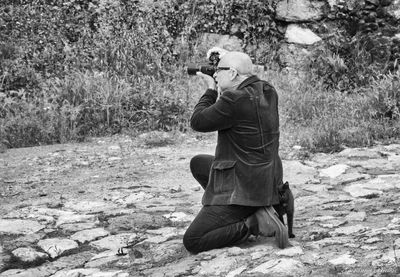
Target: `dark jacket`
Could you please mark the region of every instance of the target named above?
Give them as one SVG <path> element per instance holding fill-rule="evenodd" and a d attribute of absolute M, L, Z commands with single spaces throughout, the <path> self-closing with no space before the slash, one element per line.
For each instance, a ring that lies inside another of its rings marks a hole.
<path fill-rule="evenodd" d="M 243 81 L 236 90 L 225 91 L 216 102 L 217 91 L 208 89 L 195 107 L 191 120 L 191 125 L 194 130 L 202 132 L 218 131 L 218 139 L 215 154 L 215 159 L 212 165 L 210 177 L 202 201 L 203 205 L 226 205 L 233 204 L 249 206 L 265 206 L 279 204 L 277 185 L 282 181 L 282 164 L 278 154 L 279 140 L 278 96 L 274 88 L 268 83 L 255 76 L 252 76 Z"/>

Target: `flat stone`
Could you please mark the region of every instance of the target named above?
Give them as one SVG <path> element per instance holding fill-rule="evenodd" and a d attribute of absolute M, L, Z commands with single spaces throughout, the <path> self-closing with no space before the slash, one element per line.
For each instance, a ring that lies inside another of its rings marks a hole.
<path fill-rule="evenodd" d="M 271 251 L 273 251 L 274 247 L 271 245 L 266 245 L 266 244 L 262 242 L 258 245 L 256 245 L 251 248 L 252 251 L 249 253 L 251 257 L 252 260 L 256 260 L 270 255 Z"/>
<path fill-rule="evenodd" d="M 311 247 L 318 250 L 325 247 L 333 245 L 347 245 L 351 243 L 354 239 L 351 237 L 331 237 L 327 238 L 324 238 L 320 240 L 311 242 L 307 244 Z"/>
<path fill-rule="evenodd" d="M 95 222 L 87 222 L 83 223 L 72 223 L 62 224 L 57 227 L 60 228 L 66 231 L 73 232 L 75 232 L 90 229 L 94 229 L 97 225 L 99 223 Z"/>
<path fill-rule="evenodd" d="M 22 248 L 18 248 L 12 251 L 12 254 L 19 260 L 25 263 L 31 263 L 40 261 L 44 260 L 48 258 L 48 256 L 46 253 L 40 252 L 37 251 L 30 247 L 20 247 Z"/>
<path fill-rule="evenodd" d="M 292 247 L 281 250 L 275 253 L 277 254 L 275 255 L 282 256 L 292 257 L 297 256 L 305 254 L 300 246 L 294 246 L 296 247 Z"/>
<path fill-rule="evenodd" d="M 224 276 L 238 265 L 241 259 L 237 257 L 228 257 L 224 255 L 220 256 L 208 261 L 202 261 L 199 266 L 200 270 L 199 270 L 198 274 L 206 276 Z"/>
<path fill-rule="evenodd" d="M 100 269 L 94 268 L 76 268 L 78 269 L 73 269 L 71 270 L 67 269 L 59 271 L 51 277 L 77 277 L 81 276 L 100 277 L 128 277 L 129 275 L 128 273 L 123 271 L 124 270 L 119 270 L 101 271 Z"/>
<path fill-rule="evenodd" d="M 64 204 L 64 208 L 72 210 L 77 212 L 84 213 L 97 213 L 105 211 L 114 209 L 118 207 L 115 203 L 108 202 L 102 201 L 81 201 L 71 200 L 73 201 L 69 201 Z"/>
<path fill-rule="evenodd" d="M 348 160 L 347 163 L 351 166 L 356 167 L 360 167 L 367 173 L 373 175 L 391 174 L 395 174 L 398 173 L 398 169 L 400 166 L 400 160 L 398 161 L 389 161 L 389 159 L 381 158 L 380 159 L 360 160 Z"/>
<path fill-rule="evenodd" d="M 102 252 L 94 256 L 85 264 L 85 268 L 98 268 L 121 259 L 122 256 L 118 256 L 116 250 L 109 250 Z"/>
<path fill-rule="evenodd" d="M 100 272 L 100 269 L 96 268 L 78 268 L 76 269 L 68 269 L 62 270 L 57 272 L 53 275 L 50 277 L 64 277 L 69 276 L 73 277 L 86 276 L 91 276 L 95 273 Z"/>
<path fill-rule="evenodd" d="M 300 261 L 293 259 L 281 258 L 283 259 L 276 259 L 270 260 L 260 265 L 249 271 L 249 273 L 253 273 L 274 274 L 285 274 L 293 276 L 298 276 L 295 274 L 299 274 L 303 273 L 304 269 L 304 265 Z"/>
<path fill-rule="evenodd" d="M 352 197 L 359 198 L 375 198 L 380 197 L 378 196 L 384 193 L 380 190 L 366 188 L 362 185 L 364 184 L 353 184 L 343 189 L 344 191 L 349 193 Z"/>
<path fill-rule="evenodd" d="M 103 271 L 97 272 L 91 275 L 91 277 L 128 277 L 130 276 L 129 273 L 122 270 L 114 270 L 112 271 Z"/>
<path fill-rule="evenodd" d="M 160 244 L 155 244 L 151 249 L 146 255 L 148 255 L 145 257 L 150 257 L 152 258 L 152 262 L 157 263 L 161 263 L 168 262 L 175 259 L 177 255 L 181 255 L 183 253 L 187 253 L 187 252 L 182 243 L 182 239 L 177 239 L 173 240 L 170 240 Z"/>
<path fill-rule="evenodd" d="M 36 221 L 29 220 L 13 219 L 0 219 L 0 233 L 6 234 L 23 235 L 32 234 L 37 232 L 45 227 Z"/>
<path fill-rule="evenodd" d="M 347 220 L 343 220 L 333 219 L 335 220 L 331 220 L 319 223 L 320 226 L 326 228 L 335 228 L 343 225 L 347 223 Z"/>
<path fill-rule="evenodd" d="M 84 266 L 94 255 L 95 254 L 90 251 L 85 251 L 81 252 L 77 252 L 79 253 L 59 257 L 54 261 L 51 262 L 51 265 L 57 269 L 60 270 L 64 269 L 68 269 L 84 267 Z"/>
<path fill-rule="evenodd" d="M 54 222 L 56 217 L 60 216 L 62 213 L 67 214 L 71 214 L 71 212 L 66 212 L 55 209 L 37 206 L 28 206 L 30 207 L 26 207 L 16 210 L 14 210 L 5 215 L 4 218 L 19 218 L 28 219 L 32 220 L 37 221 L 43 224 L 50 224 Z"/>
<path fill-rule="evenodd" d="M 391 221 L 392 224 L 400 224 L 400 217 L 394 217 Z"/>
<path fill-rule="evenodd" d="M 316 169 L 312 167 L 304 165 L 304 164 L 298 161 L 284 161 L 286 160 L 282 161 L 284 170 L 284 180 L 288 181 L 290 185 L 302 185 L 307 183 L 314 182 L 315 178 L 315 177 L 318 173 Z"/>
<path fill-rule="evenodd" d="M 132 243 L 138 238 L 137 234 L 133 233 L 123 233 L 119 234 L 110 236 L 104 238 L 90 243 L 90 245 L 98 249 L 107 249 L 117 251 L 119 248 L 126 247 Z"/>
<path fill-rule="evenodd" d="M 305 184 L 307 185 L 302 185 L 301 188 L 303 190 L 313 192 L 315 193 L 326 192 L 331 188 L 333 187 L 331 186 L 319 184 Z"/>
<path fill-rule="evenodd" d="M 389 252 L 384 253 L 380 259 L 372 261 L 372 265 L 374 266 L 378 266 L 390 264 L 396 265 L 396 262 L 400 256 L 400 249 L 397 249 L 393 250 L 392 248 L 387 251 Z"/>
<path fill-rule="evenodd" d="M 332 197 L 328 194 L 323 192 L 319 194 L 319 196 L 312 195 L 310 196 L 297 197 L 294 199 L 296 210 L 297 211 L 301 211 L 306 210 L 310 208 L 320 207 L 322 204 L 328 200 L 330 201 Z"/>
<path fill-rule="evenodd" d="M 343 235 L 350 235 L 356 233 L 361 233 L 369 229 L 368 227 L 361 225 L 351 225 L 353 226 L 340 227 L 334 230 L 333 232 L 334 234 Z"/>
<path fill-rule="evenodd" d="M 56 227 L 57 227 L 64 224 L 77 223 L 86 223 L 88 222 L 93 223 L 97 223 L 98 221 L 97 217 L 96 215 L 76 214 L 73 214 L 69 215 L 63 215 L 59 217 L 56 223 Z"/>
<path fill-rule="evenodd" d="M 370 180 L 363 182 L 352 184 L 344 188 L 344 192 L 345 191 L 349 193 L 354 197 L 369 197 L 382 194 L 384 190 L 385 191 L 391 190 L 396 188 L 400 188 L 400 175 L 396 174 L 397 175 L 382 175 Z"/>
<path fill-rule="evenodd" d="M 227 277 L 231 277 L 240 276 L 240 274 L 244 272 L 247 268 L 247 266 L 242 266 L 240 267 L 235 269 L 235 270 L 228 272 L 229 273 L 225 276 Z"/>
<path fill-rule="evenodd" d="M 102 228 L 96 228 L 94 229 L 83 230 L 76 233 L 71 236 L 71 239 L 77 241 L 82 244 L 83 243 L 89 242 L 108 235 L 110 233 Z"/>
<path fill-rule="evenodd" d="M 320 174 L 322 177 L 335 178 L 336 178 L 345 173 L 349 166 L 345 164 L 337 164 L 324 169 L 320 170 Z"/>
<path fill-rule="evenodd" d="M 160 204 L 162 205 L 147 205 L 143 208 L 147 211 L 146 212 L 152 213 L 163 212 L 171 212 L 171 213 L 176 211 L 176 206 L 166 205 Z"/>
<path fill-rule="evenodd" d="M 374 237 L 372 238 L 370 238 L 364 241 L 364 243 L 371 244 L 379 242 L 383 241 L 382 240 L 378 238 Z"/>
<path fill-rule="evenodd" d="M 365 212 L 352 212 L 345 216 L 346 220 L 351 221 L 359 221 L 361 222 L 366 220 L 366 216 L 367 217 Z"/>
<path fill-rule="evenodd" d="M 193 273 L 195 267 L 200 263 L 194 259 L 190 257 L 189 258 L 185 258 L 181 260 L 176 263 L 171 263 L 164 266 L 162 271 L 160 271 L 160 268 L 153 268 L 146 270 L 142 271 L 143 276 L 161 277 L 165 277 L 188 276 L 193 276 Z M 197 270 L 199 270 L 198 267 Z"/>
<path fill-rule="evenodd" d="M 170 224 L 170 221 L 164 217 L 160 215 L 138 212 L 109 219 L 109 224 L 108 229 L 111 231 L 115 231 L 117 232 L 122 231 L 126 231 L 140 229 L 156 229 L 164 226 Z"/>
<path fill-rule="evenodd" d="M 193 215 L 189 215 L 185 213 L 181 212 L 173 212 L 173 213 L 162 215 L 166 218 L 174 222 L 191 222 L 195 218 Z"/>
<path fill-rule="evenodd" d="M 372 213 L 372 215 L 378 215 L 387 214 L 391 214 L 396 213 L 396 210 L 392 209 L 385 209 Z"/>
<path fill-rule="evenodd" d="M 321 38 L 309 29 L 303 28 L 295 24 L 289 24 L 286 30 L 285 37 L 289 43 L 294 43 L 307 45 L 311 45 L 322 40 Z"/>
<path fill-rule="evenodd" d="M 141 191 L 139 192 L 132 193 L 125 197 L 121 199 L 121 198 L 116 200 L 115 202 L 119 203 L 119 204 L 127 206 L 132 205 L 134 205 L 142 201 L 154 198 L 154 194 L 149 193 Z"/>
<path fill-rule="evenodd" d="M 53 258 L 57 257 L 61 255 L 67 251 L 72 250 L 78 248 L 78 244 L 75 241 L 68 239 L 55 238 L 52 238 L 48 239 L 42 240 L 38 242 L 38 246 L 40 247 Z"/>
<path fill-rule="evenodd" d="M 329 264 L 330 263 L 334 265 L 351 265 L 356 263 L 357 261 L 356 259 L 352 258 L 352 256 L 348 254 L 345 254 L 331 260 L 329 260 Z"/>
<path fill-rule="evenodd" d="M 311 221 L 325 222 L 326 221 L 332 220 L 336 220 L 337 218 L 338 217 L 330 216 L 319 216 L 311 218 Z"/>
<path fill-rule="evenodd" d="M 56 269 L 49 267 L 45 266 L 41 266 L 41 267 L 25 269 L 11 269 L 1 273 L 0 274 L 1 277 L 40 277 L 49 276 L 55 273 Z"/>
<path fill-rule="evenodd" d="M 361 180 L 370 179 L 371 177 L 370 175 L 357 172 L 350 172 L 346 171 L 346 172 L 340 175 L 335 178 L 329 180 L 329 183 L 333 185 L 345 185 L 347 184 L 356 182 Z"/>

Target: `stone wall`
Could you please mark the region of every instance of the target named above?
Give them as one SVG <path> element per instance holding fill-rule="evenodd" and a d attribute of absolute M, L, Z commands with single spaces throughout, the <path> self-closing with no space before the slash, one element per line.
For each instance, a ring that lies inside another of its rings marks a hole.
<path fill-rule="evenodd" d="M 315 49 L 323 47 L 328 39 L 337 34 L 345 36 L 349 39 L 362 39 L 371 55 L 374 62 L 396 65 L 396 59 L 400 59 L 400 0 L 323 0 L 277 0 L 275 8 L 275 20 L 279 26 L 284 38 L 281 42 L 275 59 L 280 69 L 299 71 L 303 70 L 307 60 Z M 216 44 L 229 48 L 229 41 L 225 34 Z M 234 49 L 238 48 L 237 38 L 234 38 Z"/>

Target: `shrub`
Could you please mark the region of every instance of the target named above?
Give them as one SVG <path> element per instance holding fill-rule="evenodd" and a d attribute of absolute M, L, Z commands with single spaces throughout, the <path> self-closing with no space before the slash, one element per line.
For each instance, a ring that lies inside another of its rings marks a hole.
<path fill-rule="evenodd" d="M 361 89 L 351 94 L 327 89 L 323 80 L 311 82 L 293 81 L 293 76 L 268 71 L 264 74 L 263 79 L 269 80 L 276 88 L 280 96 L 279 105 L 282 130 L 282 139 L 287 140 L 292 144 L 300 145 L 312 151 L 320 151 L 327 152 L 338 151 L 346 147 L 356 147 L 372 145 L 376 140 L 390 141 L 400 135 L 400 122 L 398 118 L 399 89 L 398 74 L 384 75 L 377 79 L 367 88 Z M 397 109 L 392 103 L 397 102 Z M 391 118 L 387 116 L 389 113 Z"/>

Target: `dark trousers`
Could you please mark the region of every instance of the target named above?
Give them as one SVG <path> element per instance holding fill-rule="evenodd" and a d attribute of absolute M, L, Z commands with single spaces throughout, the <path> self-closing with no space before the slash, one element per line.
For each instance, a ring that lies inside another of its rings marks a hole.
<path fill-rule="evenodd" d="M 259 207 L 255 207 L 234 205 L 222 205 L 220 206 L 212 205 L 203 206 L 199 213 L 189 227 L 184 235 L 183 242 L 187 250 L 193 253 L 197 253 L 217 248 L 234 245 L 239 242 L 245 237 L 249 235 L 249 231 L 245 224 L 245 219 L 254 213 Z M 214 156 L 210 155 L 198 155 L 193 157 L 190 163 L 190 168 L 194 177 L 205 190 L 207 185 Z"/>

